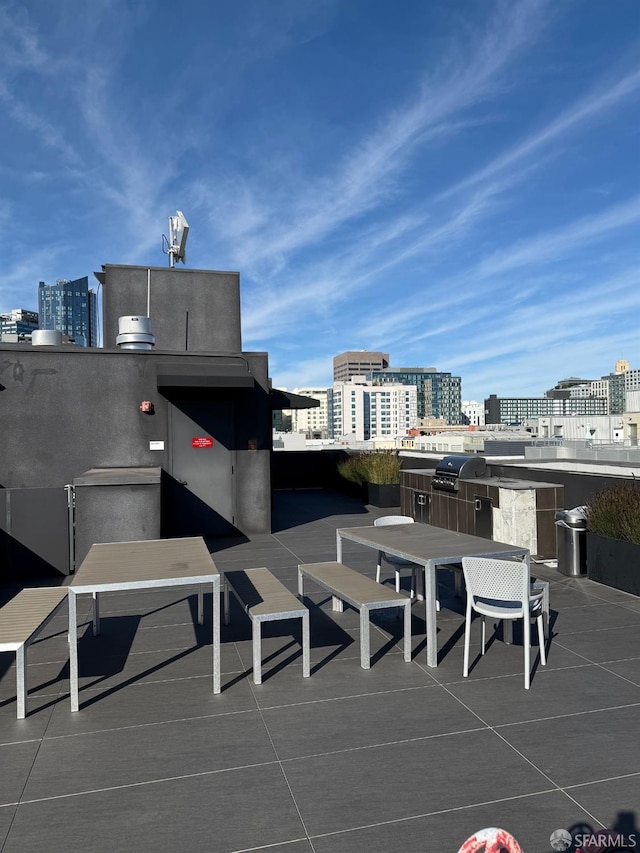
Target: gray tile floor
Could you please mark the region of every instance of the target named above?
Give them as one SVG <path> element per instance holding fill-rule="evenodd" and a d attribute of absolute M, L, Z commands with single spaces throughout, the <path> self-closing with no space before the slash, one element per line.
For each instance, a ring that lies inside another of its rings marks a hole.
<path fill-rule="evenodd" d="M 582 833 L 607 827 L 640 835 L 640 614 L 637 599 L 582 579 L 569 579 L 542 565 L 538 574 L 551 582 L 552 634 L 547 668 L 537 667 L 529 692 L 522 687 L 522 646 L 493 641 L 484 658 L 479 659 L 479 628 L 473 645 L 476 661 L 468 679 L 462 679 L 463 610 L 444 581 L 438 627 L 440 666 L 427 668 L 422 605 L 413 605 L 413 662 L 403 663 L 400 622 L 391 611 L 378 613 L 372 633 L 373 667 L 366 672 L 359 667 L 359 624 L 356 612 L 332 613 L 327 595 L 311 593 L 312 676 L 302 680 L 299 629 L 295 622 L 265 626 L 262 686 L 252 684 L 250 623 L 236 606 L 231 625 L 222 631 L 223 693 L 211 694 L 210 624 L 194 629 L 195 590 L 118 593 L 104 597 L 101 637 L 85 632 L 80 642 L 81 711 L 70 714 L 65 617 L 54 619 L 29 651 L 29 717 L 17 722 L 12 655 L 0 655 L 0 849 L 9 853 L 40 851 L 247 851 L 339 853 L 449 853 L 481 827 L 502 826 L 515 836 L 527 853 L 552 853 L 548 836 L 558 827 Z M 335 558 L 335 528 L 366 524 L 389 511 L 364 507 L 349 498 L 322 492 L 276 493 L 273 535 L 209 543 L 220 570 L 266 565 L 295 591 L 297 563 Z M 343 561 L 371 576 L 375 571 L 375 552 L 347 542 Z"/>

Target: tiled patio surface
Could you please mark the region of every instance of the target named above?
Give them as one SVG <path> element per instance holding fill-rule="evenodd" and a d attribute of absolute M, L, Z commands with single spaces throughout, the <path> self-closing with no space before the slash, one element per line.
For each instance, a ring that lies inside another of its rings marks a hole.
<path fill-rule="evenodd" d="M 105 594 L 101 637 L 93 638 L 90 628 L 80 640 L 81 712 L 70 714 L 65 616 L 56 618 L 30 650 L 28 718 L 16 721 L 14 656 L 0 654 L 0 849 L 9 853 L 52 851 L 214 851 L 268 850 L 272 853 L 455 853 L 466 838 L 482 827 L 502 826 L 514 835 L 527 853 L 552 853 L 548 836 L 559 827 L 578 833 L 607 827 L 637 833 L 640 816 L 640 599 L 544 567 L 536 574 L 551 581 L 552 633 L 548 666 L 535 671 L 530 691 L 524 691 L 522 646 L 494 642 L 466 680 L 462 678 L 463 621 L 460 603 L 443 587 L 438 618 L 439 668 L 426 667 L 423 609 L 413 605 L 413 662 L 402 662 L 400 622 L 391 611 L 380 612 L 372 632 L 373 666 L 366 672 L 359 667 L 358 618 L 353 610 L 332 614 L 326 593 L 311 594 L 312 676 L 302 680 L 298 626 L 286 622 L 265 627 L 263 685 L 253 685 L 250 623 L 237 606 L 222 636 L 223 693 L 211 694 L 210 622 L 194 630 L 195 589 Z M 267 566 L 295 591 L 297 563 L 335 559 L 335 528 L 366 524 L 389 510 L 372 509 L 340 495 L 312 491 L 275 494 L 274 533 L 242 542 L 220 541 L 209 543 L 219 570 Z M 347 541 L 343 561 L 373 577 L 375 552 Z M 479 652 L 479 627 L 472 651 Z"/>

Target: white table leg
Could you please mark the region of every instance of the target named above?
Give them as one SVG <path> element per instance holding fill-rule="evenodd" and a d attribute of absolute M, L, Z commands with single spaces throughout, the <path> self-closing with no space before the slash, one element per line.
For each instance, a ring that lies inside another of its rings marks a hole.
<path fill-rule="evenodd" d="M 431 667 L 437 667 L 437 643 L 436 602 L 437 598 L 436 589 L 436 567 L 429 561 L 424 569 L 425 583 L 425 609 L 426 629 L 427 651 L 427 665 Z"/>
<path fill-rule="evenodd" d="M 69 645 L 70 667 L 70 689 L 71 711 L 76 713 L 79 709 L 78 688 L 78 661 L 77 638 L 77 597 L 71 588 L 69 588 L 68 597 L 69 623 Z"/>
<path fill-rule="evenodd" d="M 212 626 L 213 656 L 213 690 L 214 694 L 219 694 L 221 690 L 220 655 L 220 620 L 221 616 L 220 595 L 220 581 L 219 578 L 213 582 Z"/>
<path fill-rule="evenodd" d="M 310 677 L 310 625 L 309 612 L 303 614 L 302 619 L 302 635 L 303 657 L 303 677 Z"/>
<path fill-rule="evenodd" d="M 336 531 L 336 558 L 337 562 L 342 563 L 342 539 L 339 531 Z"/>

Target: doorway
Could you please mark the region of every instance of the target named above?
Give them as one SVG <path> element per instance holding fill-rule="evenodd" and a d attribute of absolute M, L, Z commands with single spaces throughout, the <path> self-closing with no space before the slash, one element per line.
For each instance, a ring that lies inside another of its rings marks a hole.
<path fill-rule="evenodd" d="M 164 525 L 170 536 L 206 535 L 211 536 L 237 532 L 235 526 L 235 407 L 230 400 L 192 399 L 171 400 L 168 407 L 169 433 L 169 478 Z"/>

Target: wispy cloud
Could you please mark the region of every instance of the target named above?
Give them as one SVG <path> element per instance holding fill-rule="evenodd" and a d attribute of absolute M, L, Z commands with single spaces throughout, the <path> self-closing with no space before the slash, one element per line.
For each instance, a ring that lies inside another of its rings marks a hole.
<path fill-rule="evenodd" d="M 306 188 L 297 183 L 287 213 L 283 207 L 268 213 L 255 214 L 257 209 L 264 206 L 269 210 L 269 188 L 264 189 L 259 202 L 254 195 L 223 228 L 224 237 L 241 242 L 238 258 L 241 265 L 253 267 L 273 257 L 290 256 L 302 248 L 313 245 L 348 222 L 377 207 L 395 191 L 395 180 L 405 169 L 418 148 L 452 131 L 452 119 L 460 129 L 464 124 L 459 114 L 466 109 L 489 99 L 506 86 L 508 82 L 501 75 L 520 54 L 535 41 L 545 23 L 546 2 L 525 1 L 521 3 L 498 4 L 496 12 L 482 34 L 473 33 L 473 46 L 465 56 L 447 57 L 438 71 L 425 76 L 414 98 L 382 119 L 375 130 L 365 135 L 336 169 L 319 180 L 308 181 Z"/>
<path fill-rule="evenodd" d="M 476 271 L 482 279 L 536 264 L 547 263 L 561 256 L 566 255 L 585 245 L 603 238 L 610 232 L 632 225 L 640 220 L 640 196 L 636 196 L 626 202 L 608 209 L 601 213 L 583 218 L 572 224 L 521 242 L 515 246 L 495 253 L 481 263 Z"/>
<path fill-rule="evenodd" d="M 8 6 L 2 6 L 0 10 L 0 28 L 3 34 L 3 46 L 1 64 L 8 68 L 45 70 L 50 68 L 54 60 L 42 47 L 36 31 L 29 25 L 27 10 L 19 8 L 12 13 Z"/>
<path fill-rule="evenodd" d="M 460 181 L 440 194 L 439 199 L 445 199 L 460 191 L 482 183 L 493 177 L 530 159 L 536 153 L 567 133 L 576 131 L 581 125 L 600 117 L 606 112 L 640 91 L 640 68 L 635 68 L 614 82 L 607 85 L 600 84 L 596 90 L 581 98 L 544 127 L 534 132 L 517 144 L 494 159 L 486 166 Z M 538 164 L 529 162 L 526 167 L 528 172 Z M 512 179 L 522 179 L 522 174 L 516 175 L 512 174 Z"/>

